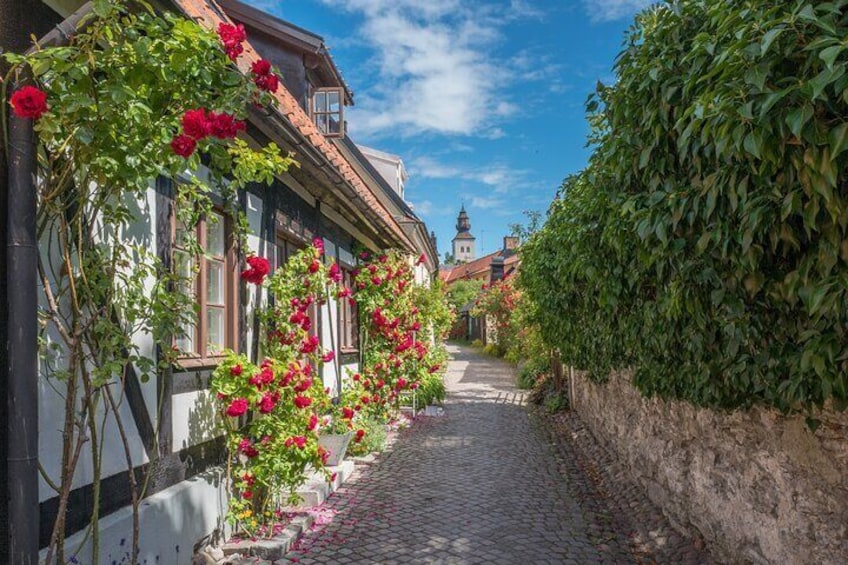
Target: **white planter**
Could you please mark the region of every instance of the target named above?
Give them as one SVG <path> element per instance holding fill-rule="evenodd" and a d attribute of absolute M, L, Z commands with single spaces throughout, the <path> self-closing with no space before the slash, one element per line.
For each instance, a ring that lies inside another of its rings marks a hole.
<path fill-rule="evenodd" d="M 340 464 L 344 457 L 348 446 L 353 435 L 352 431 L 344 434 L 327 434 L 319 436 L 318 444 L 326 450 L 329 454 L 326 465 L 330 466 L 336 466 Z"/>

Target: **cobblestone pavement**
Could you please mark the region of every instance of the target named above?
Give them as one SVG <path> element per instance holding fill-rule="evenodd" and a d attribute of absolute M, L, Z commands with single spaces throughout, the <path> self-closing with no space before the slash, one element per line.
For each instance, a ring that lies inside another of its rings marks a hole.
<path fill-rule="evenodd" d="M 643 495 L 617 471 L 613 460 L 572 417 L 551 419 L 527 409 L 523 394 L 514 388 L 514 372 L 506 363 L 451 345 L 453 357 L 445 380 L 449 391 L 444 416 L 419 418 L 411 428 L 402 431 L 391 449 L 370 466 L 358 466 L 353 478 L 317 510 L 317 522 L 282 563 L 449 563 L 466 564 L 667 563 L 709 563 L 705 554 L 690 540 L 673 532 Z M 581 444 L 588 442 L 589 450 L 573 443 L 578 436 Z"/>

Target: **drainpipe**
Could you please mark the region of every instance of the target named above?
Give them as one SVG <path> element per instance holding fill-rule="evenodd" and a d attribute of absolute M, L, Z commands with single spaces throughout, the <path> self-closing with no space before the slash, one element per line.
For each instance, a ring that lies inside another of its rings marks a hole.
<path fill-rule="evenodd" d="M 6 279 L 8 302 L 8 387 L 7 404 L 8 426 L 8 514 L 10 539 L 9 562 L 24 565 L 37 565 L 39 544 L 38 429 L 37 287 L 36 203 L 34 133 L 32 120 L 19 118 L 10 112 L 8 132 L 8 179 L 7 270 Z"/>

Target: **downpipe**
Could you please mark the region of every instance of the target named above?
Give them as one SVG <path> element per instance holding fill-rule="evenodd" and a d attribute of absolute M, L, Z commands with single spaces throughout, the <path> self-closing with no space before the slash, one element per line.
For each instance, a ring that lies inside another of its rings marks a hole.
<path fill-rule="evenodd" d="M 8 426 L 8 498 L 9 562 L 24 565 L 37 565 L 39 545 L 38 423 L 37 292 L 38 284 L 37 271 L 38 251 L 36 241 L 35 137 L 32 120 L 17 117 L 10 112 L 8 131 L 7 271 L 5 281 L 8 299 L 8 385 L 7 404 Z"/>

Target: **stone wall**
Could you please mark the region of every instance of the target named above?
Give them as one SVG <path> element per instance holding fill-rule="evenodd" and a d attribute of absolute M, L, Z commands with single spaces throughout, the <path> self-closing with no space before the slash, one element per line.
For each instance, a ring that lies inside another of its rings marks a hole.
<path fill-rule="evenodd" d="M 819 414 L 822 424 L 814 433 L 808 429 L 802 416 L 785 417 L 775 411 L 761 408 L 727 413 L 698 409 L 684 403 L 643 398 L 630 383 L 627 375 L 614 374 L 606 385 L 595 385 L 578 373 L 573 378 L 573 407 L 597 437 L 613 446 L 634 480 L 644 486 L 651 500 L 659 506 L 677 528 L 702 534 L 713 552 L 727 562 L 798 564 L 848 564 L 848 414 L 829 411 Z"/>

